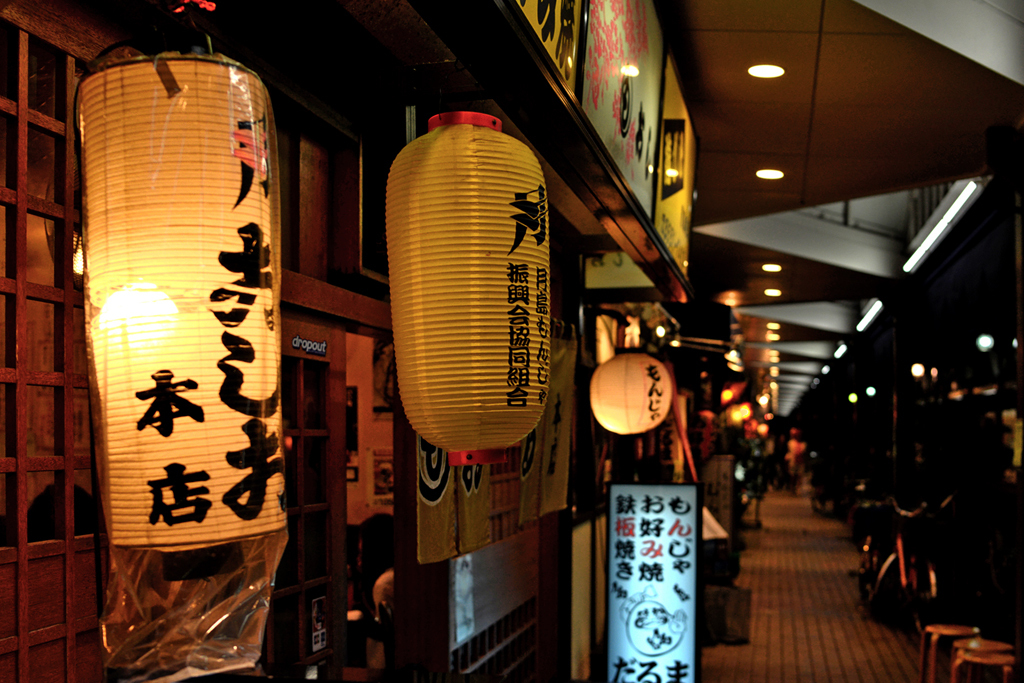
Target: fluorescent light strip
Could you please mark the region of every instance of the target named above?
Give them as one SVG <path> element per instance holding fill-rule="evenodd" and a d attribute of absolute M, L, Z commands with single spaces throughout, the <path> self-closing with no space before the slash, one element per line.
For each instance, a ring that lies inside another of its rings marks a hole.
<path fill-rule="evenodd" d="M 848 346 L 844 343 L 840 343 L 840 344 L 834 353 L 834 358 L 839 359 L 846 353 Z"/>
<path fill-rule="evenodd" d="M 874 320 L 883 309 L 883 304 L 881 300 L 876 299 L 860 321 L 856 326 L 856 330 L 860 332 L 864 331 Z"/>
<path fill-rule="evenodd" d="M 948 228 L 952 220 L 978 187 L 976 182 L 972 181 L 968 184 L 914 253 L 903 266 L 904 272 L 912 272 L 937 240 Z"/>

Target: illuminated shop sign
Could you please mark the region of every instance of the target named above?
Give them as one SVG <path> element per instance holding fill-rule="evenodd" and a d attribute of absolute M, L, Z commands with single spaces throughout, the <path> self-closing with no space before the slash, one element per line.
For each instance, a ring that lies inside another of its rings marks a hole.
<path fill-rule="evenodd" d="M 611 486 L 609 514 L 608 573 L 608 679 L 613 683 L 689 683 L 700 679 L 697 643 L 698 607 L 702 599 L 698 586 L 702 529 L 701 491 L 698 484 L 625 484 Z"/>

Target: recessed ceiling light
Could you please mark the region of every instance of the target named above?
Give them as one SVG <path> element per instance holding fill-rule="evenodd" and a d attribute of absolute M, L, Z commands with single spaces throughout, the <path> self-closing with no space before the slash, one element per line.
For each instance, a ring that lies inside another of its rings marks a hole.
<path fill-rule="evenodd" d="M 753 66 L 748 69 L 748 74 L 758 78 L 775 78 L 784 74 L 786 70 L 776 65 L 763 64 Z"/>
<path fill-rule="evenodd" d="M 679 176 L 679 171 L 673 168 L 669 168 L 665 170 L 666 177 L 675 178 Z"/>
<path fill-rule="evenodd" d="M 761 169 L 756 172 L 756 177 L 763 179 L 774 180 L 783 178 L 785 174 L 781 171 L 776 169 Z"/>
<path fill-rule="evenodd" d="M 767 341 L 777 341 L 781 339 L 780 335 L 776 333 L 768 333 L 766 336 Z"/>
<path fill-rule="evenodd" d="M 767 329 L 774 330 L 778 330 L 782 327 L 779 323 L 775 322 L 768 322 L 767 325 Z"/>
<path fill-rule="evenodd" d="M 639 68 L 635 65 L 628 64 L 621 67 L 621 73 L 626 76 L 631 77 L 635 77 L 639 75 Z"/>
<path fill-rule="evenodd" d="M 782 294 L 781 290 L 777 289 L 767 289 L 763 291 L 765 295 L 771 297 L 778 297 Z"/>
<path fill-rule="evenodd" d="M 781 265 L 777 264 L 766 263 L 762 265 L 762 270 L 766 272 L 780 272 L 782 269 Z"/>

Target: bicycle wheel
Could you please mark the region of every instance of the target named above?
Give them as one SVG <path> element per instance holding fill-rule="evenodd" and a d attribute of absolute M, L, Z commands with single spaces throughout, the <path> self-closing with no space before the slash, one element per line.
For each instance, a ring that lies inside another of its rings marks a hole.
<path fill-rule="evenodd" d="M 899 621 L 903 616 L 909 603 L 905 589 L 901 586 L 898 557 L 894 551 L 885 561 L 879 571 L 877 580 L 869 598 L 869 607 L 872 617 L 879 621 L 888 622 Z"/>

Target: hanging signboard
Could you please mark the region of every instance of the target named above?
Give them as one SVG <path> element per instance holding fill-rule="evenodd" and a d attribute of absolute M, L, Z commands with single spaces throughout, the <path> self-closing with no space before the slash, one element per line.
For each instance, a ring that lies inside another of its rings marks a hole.
<path fill-rule="evenodd" d="M 566 508 L 571 454 L 571 427 L 575 403 L 575 376 L 577 343 L 574 328 L 570 330 L 569 339 L 555 338 L 552 342 L 552 370 L 548 402 L 539 427 L 542 431 L 539 441 L 540 472 L 541 484 L 540 515 Z"/>
<path fill-rule="evenodd" d="M 457 555 L 455 532 L 456 517 L 455 504 L 456 489 L 455 470 L 448 462 L 447 452 L 429 443 L 417 435 L 417 464 L 418 474 L 417 497 L 417 557 L 420 565 L 444 560 Z"/>
<path fill-rule="evenodd" d="M 584 75 L 582 108 L 649 218 L 654 206 L 654 179 L 663 64 L 663 38 L 653 0 L 593 0 L 590 4 Z"/>
<path fill-rule="evenodd" d="M 670 57 L 666 59 L 664 97 L 662 111 L 660 157 L 657 170 L 658 182 L 654 223 L 658 233 L 682 272 L 687 273 L 696 164 L 696 140 L 691 120 L 679 86 L 679 79 L 674 60 Z"/>
<path fill-rule="evenodd" d="M 580 20 L 582 0 L 517 0 L 508 4 L 519 9 L 540 40 L 571 92 L 575 91 L 577 68 L 577 54 L 579 46 Z"/>
<path fill-rule="evenodd" d="M 490 543 L 490 465 L 477 464 L 456 467 L 452 468 L 452 475 L 456 477 L 458 530 L 458 552 L 462 554 L 469 553 L 481 548 Z"/>
<path fill-rule="evenodd" d="M 613 484 L 610 488 L 608 560 L 608 677 L 611 683 L 635 683 L 660 680 L 664 683 L 690 683 L 700 680 L 698 637 L 701 599 L 699 586 L 702 527 L 702 492 L 699 484 Z"/>

